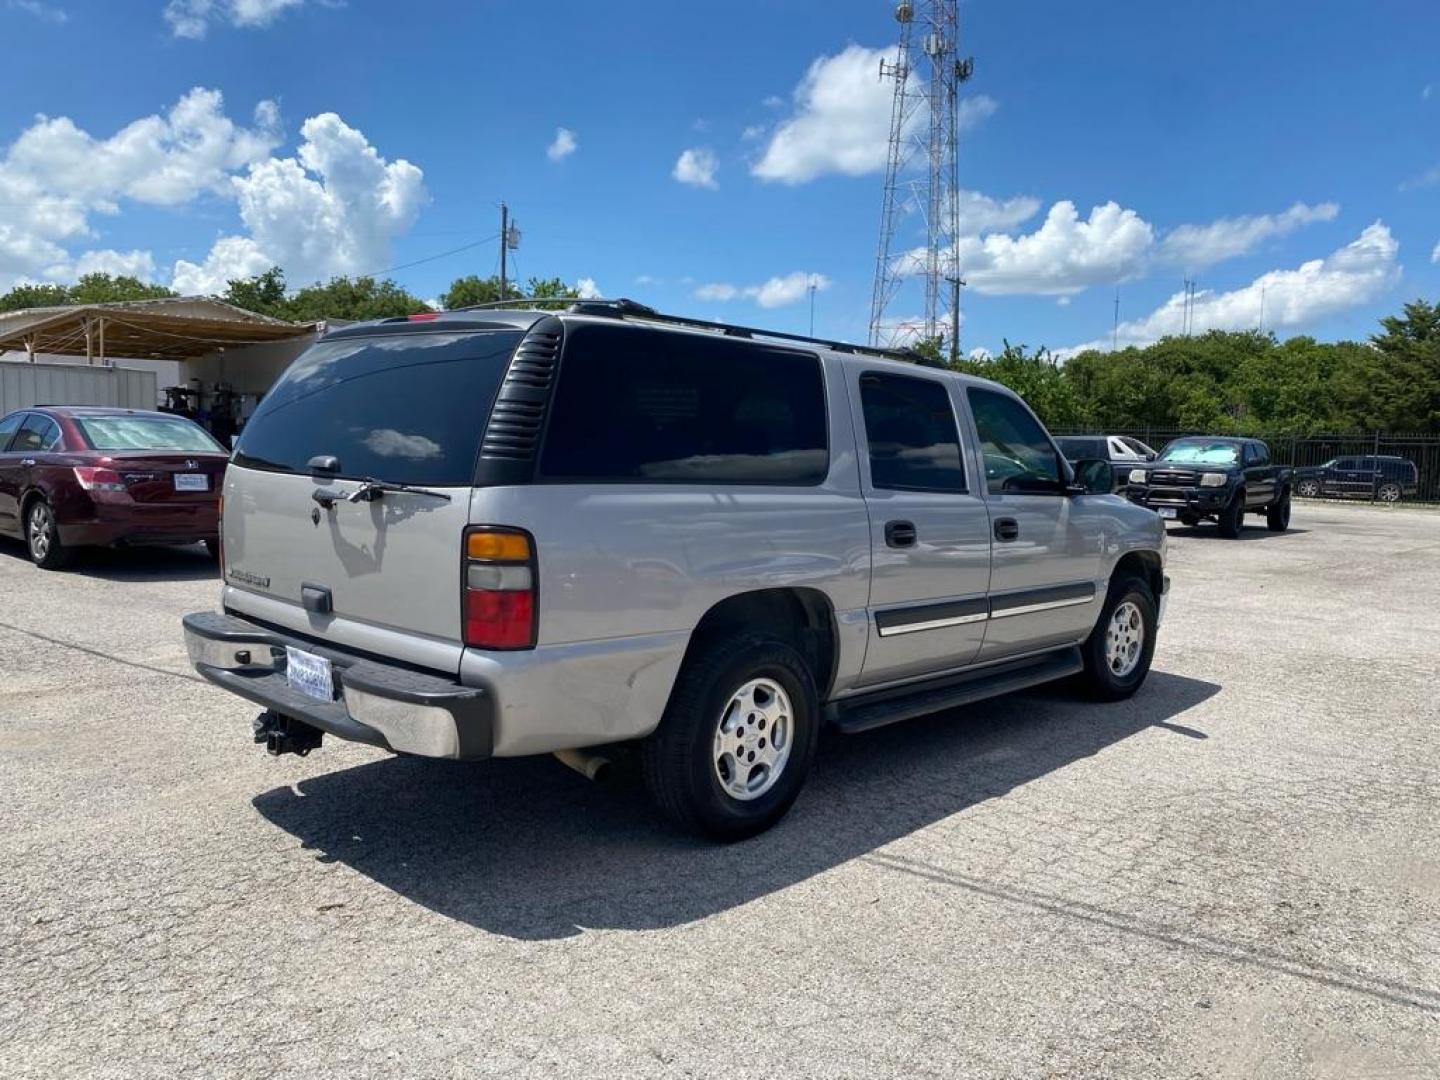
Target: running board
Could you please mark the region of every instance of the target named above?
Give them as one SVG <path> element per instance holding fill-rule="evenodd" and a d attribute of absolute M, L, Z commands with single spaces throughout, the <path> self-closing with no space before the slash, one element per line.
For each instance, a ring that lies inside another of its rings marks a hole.
<path fill-rule="evenodd" d="M 1084 667 L 1079 647 L 1070 647 L 1058 651 L 906 687 L 884 690 L 831 703 L 826 706 L 827 717 L 837 730 L 847 733 L 857 733 L 1006 694 L 1080 673 Z"/>

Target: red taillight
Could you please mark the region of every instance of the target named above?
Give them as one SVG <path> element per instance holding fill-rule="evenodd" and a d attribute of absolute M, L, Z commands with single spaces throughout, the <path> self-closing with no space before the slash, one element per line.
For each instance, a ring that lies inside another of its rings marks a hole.
<path fill-rule="evenodd" d="M 76 466 L 72 470 L 80 487 L 91 495 L 97 502 L 128 501 L 128 490 L 121 476 L 115 471 L 107 468 Z"/>
<path fill-rule="evenodd" d="M 537 615 L 536 600 L 536 567 L 534 545 L 528 533 L 514 529 L 483 527 L 468 529 L 465 536 L 462 576 L 464 640 L 467 646 L 485 649 L 532 649 L 536 642 Z"/>
<path fill-rule="evenodd" d="M 412 314 L 407 317 L 408 321 L 413 322 L 419 322 L 432 321 L 438 319 L 440 313 L 434 312 L 420 313 Z"/>

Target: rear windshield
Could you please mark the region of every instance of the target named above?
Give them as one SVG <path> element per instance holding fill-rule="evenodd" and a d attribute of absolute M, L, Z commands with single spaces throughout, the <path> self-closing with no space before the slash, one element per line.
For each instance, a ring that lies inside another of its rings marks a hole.
<path fill-rule="evenodd" d="M 1167 446 L 1160 455 L 1159 460 L 1166 462 L 1225 465 L 1237 463 L 1238 458 L 1238 448 L 1233 444 L 1220 442 L 1198 441 L 1175 442 Z"/>
<path fill-rule="evenodd" d="M 434 486 L 469 486 L 473 481 L 480 441 L 499 382 L 520 336 L 516 331 L 455 334 L 411 333 L 319 343 L 297 358 L 263 400 L 239 438 L 233 462 L 247 468 L 308 474 L 310 458 L 326 454 L 340 460 L 339 476 Z"/>
<path fill-rule="evenodd" d="M 91 448 L 102 451 L 149 450 L 170 450 L 182 452 L 225 453 L 224 448 L 198 425 L 181 418 L 134 416 L 77 418 L 77 423 Z"/>

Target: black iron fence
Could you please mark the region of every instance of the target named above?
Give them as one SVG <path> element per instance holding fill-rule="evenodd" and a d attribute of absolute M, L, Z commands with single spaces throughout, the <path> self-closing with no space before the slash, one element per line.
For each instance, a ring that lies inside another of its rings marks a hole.
<path fill-rule="evenodd" d="M 1330 496 L 1380 500 L 1382 485 L 1409 472 L 1386 459 L 1399 458 L 1415 466 L 1416 475 L 1413 488 L 1408 479 L 1402 481 L 1402 503 L 1440 503 L 1440 434 L 1414 434 L 1387 432 L 1328 433 L 1301 436 L 1252 432 L 1201 431 L 1136 427 L 1103 432 L 1135 438 L 1158 451 L 1173 439 L 1185 436 L 1239 434 L 1262 439 L 1269 445 L 1273 460 L 1305 471 L 1302 476 L 1314 474 L 1321 479 L 1320 490 Z M 1098 434 L 1097 430 L 1064 430 L 1056 434 Z M 1353 462 L 1358 467 L 1352 470 L 1336 467 Z M 1364 483 L 1356 483 L 1359 473 L 1370 478 Z"/>

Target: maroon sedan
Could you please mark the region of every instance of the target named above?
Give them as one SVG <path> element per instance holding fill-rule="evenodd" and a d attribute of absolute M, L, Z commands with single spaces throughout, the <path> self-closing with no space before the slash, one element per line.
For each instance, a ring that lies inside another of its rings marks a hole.
<path fill-rule="evenodd" d="M 222 445 L 189 419 L 158 412 L 97 407 L 35 407 L 0 417 L 0 532 L 25 540 L 34 563 L 49 570 L 68 565 L 78 547 L 205 543 L 213 555 L 218 553 L 219 497 L 228 455 Z"/>

